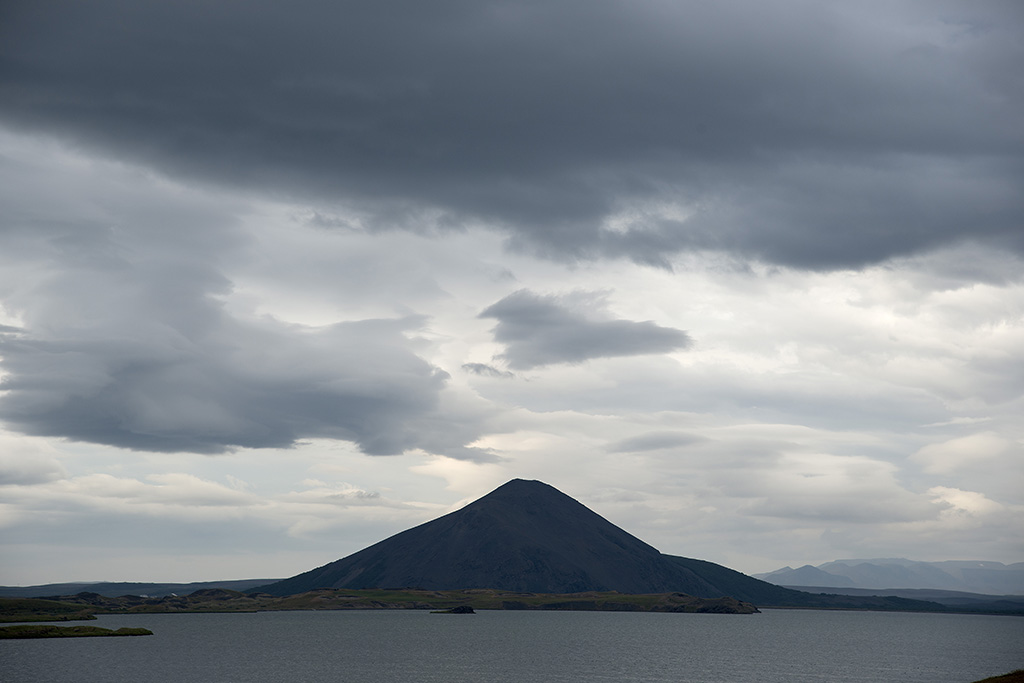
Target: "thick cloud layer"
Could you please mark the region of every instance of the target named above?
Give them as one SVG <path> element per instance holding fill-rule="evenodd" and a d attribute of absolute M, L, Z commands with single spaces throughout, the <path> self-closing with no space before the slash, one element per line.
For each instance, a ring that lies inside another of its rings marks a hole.
<path fill-rule="evenodd" d="M 131 333 L 132 321 L 127 315 L 122 329 L 108 327 L 91 335 L 32 337 L 9 335 L 0 344 L 8 377 L 1 385 L 0 417 L 25 434 L 62 437 L 138 450 L 216 453 L 236 447 L 289 447 L 301 438 L 326 437 L 355 441 L 369 455 L 392 455 L 415 447 L 460 456 L 464 451 L 460 438 L 438 438 L 443 429 L 429 427 L 447 376 L 414 355 L 402 333 L 409 321 L 363 321 L 298 334 L 287 330 L 235 324 L 212 311 L 213 323 L 193 335 L 174 328 L 158 335 L 147 329 Z"/>
<path fill-rule="evenodd" d="M 649 321 L 641 322 L 607 319 L 601 296 L 589 293 L 578 293 L 564 297 L 540 296 L 526 290 L 520 290 L 495 303 L 479 315 L 484 318 L 493 318 L 499 321 L 494 330 L 494 338 L 507 346 L 503 356 L 511 369 L 520 370 L 560 363 L 578 363 L 589 359 L 661 353 L 687 348 L 692 342 L 685 331 L 659 326 Z"/>
<path fill-rule="evenodd" d="M 457 458 L 492 459 L 488 452 L 464 447 L 477 438 L 478 413 L 446 404 L 447 373 L 419 356 L 413 336 L 428 322 L 424 316 L 345 320 L 320 326 L 300 325 L 226 306 L 234 285 L 224 274 L 225 265 L 253 239 L 239 228 L 230 199 L 212 203 L 207 196 L 139 177 L 137 170 L 106 163 L 79 169 L 82 159 L 36 160 L 50 171 L 35 178 L 26 159 L 41 150 L 30 144 L 0 162 L 0 171 L 20 192 L 2 194 L 8 213 L 0 231 L 0 310 L 17 316 L 22 325 L 0 325 L 0 421 L 23 433 L 157 452 L 218 453 L 239 448 L 288 448 L 300 440 L 320 437 L 352 441 L 367 455 L 392 455 L 416 448 Z"/>
<path fill-rule="evenodd" d="M 558 258 L 618 256 L 659 264 L 673 251 L 714 249 L 809 268 L 842 268 L 973 239 L 1024 253 L 1020 115 L 1024 99 L 1019 79 L 1024 15 L 1014 3 L 917 0 L 866 3 L 768 2 L 667 3 L 655 0 L 434 2 L 208 2 L 144 3 L 110 0 L 6 2 L 0 29 L 0 119 L 30 129 L 44 129 L 178 173 L 349 206 L 372 228 L 455 227 L 482 222 L 506 230 L 514 245 Z"/>

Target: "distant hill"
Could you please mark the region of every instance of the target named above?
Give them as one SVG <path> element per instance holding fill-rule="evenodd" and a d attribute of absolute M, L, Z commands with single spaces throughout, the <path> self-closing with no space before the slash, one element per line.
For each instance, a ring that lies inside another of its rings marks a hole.
<path fill-rule="evenodd" d="M 826 572 L 810 565 L 805 565 L 796 569 L 787 566 L 783 568 L 767 574 L 757 574 L 756 577 L 778 585 L 797 585 L 807 587 L 854 587 L 854 582 L 847 577 Z"/>
<path fill-rule="evenodd" d="M 812 587 L 796 585 L 790 585 L 785 588 L 807 592 L 826 591 L 830 594 L 850 596 L 867 596 L 898 597 L 939 603 L 950 611 L 992 614 L 1003 614 L 1024 615 L 1024 596 L 1004 595 L 993 595 L 935 589 L 871 589 L 840 587 Z"/>
<path fill-rule="evenodd" d="M 257 586 L 265 585 L 278 579 L 249 579 L 207 582 L 183 583 L 101 582 L 82 582 L 47 584 L 23 587 L 0 587 L 0 597 L 15 598 L 35 598 L 77 594 L 81 592 L 89 592 L 108 597 L 117 597 L 127 595 L 158 597 L 189 594 L 198 590 L 221 589 L 244 591 Z"/>
<path fill-rule="evenodd" d="M 762 606 L 790 606 L 887 609 L 942 609 L 940 605 L 897 597 L 822 596 L 783 588 L 710 562 L 664 554 L 616 526 L 567 495 L 542 482 L 515 479 L 457 511 L 398 534 L 347 557 L 290 578 L 248 591 L 283 596 L 319 589 L 416 588 L 439 590 L 480 588 L 539 593 L 571 593 L 587 591 L 615 591 L 632 594 L 678 592 L 704 598 L 731 597 Z"/>
<path fill-rule="evenodd" d="M 840 560 L 822 564 L 815 567 L 808 565 L 795 569 L 787 567 L 756 577 L 778 585 L 830 588 L 860 588 L 877 590 L 892 589 L 925 589 L 968 592 L 989 595 L 1024 595 L 1024 563 L 1006 564 L 990 561 L 961 561 L 921 562 L 898 558 Z"/>

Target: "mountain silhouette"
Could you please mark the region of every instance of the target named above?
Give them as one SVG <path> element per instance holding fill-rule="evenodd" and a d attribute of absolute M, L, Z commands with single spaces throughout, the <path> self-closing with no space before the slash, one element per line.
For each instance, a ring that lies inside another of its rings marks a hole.
<path fill-rule="evenodd" d="M 728 596 L 762 605 L 820 606 L 824 597 L 780 587 L 707 561 L 666 555 L 613 524 L 575 500 L 543 482 L 515 479 L 459 510 L 400 533 L 342 559 L 299 575 L 248 591 L 287 596 L 320 588 L 351 589 L 412 587 L 437 590 L 483 588 L 535 593 L 568 593 L 588 591 L 616 591 L 627 594 L 677 592 L 707 598 Z"/>
<path fill-rule="evenodd" d="M 567 495 L 542 482 L 515 479 L 457 511 L 398 534 L 347 557 L 258 590 L 281 596 L 318 588 L 418 587 L 431 589 L 494 588 L 520 592 L 560 593 L 605 590 L 635 593 L 676 591 L 711 597 L 725 595 L 691 571 L 668 562 L 659 551 L 616 526 Z"/>

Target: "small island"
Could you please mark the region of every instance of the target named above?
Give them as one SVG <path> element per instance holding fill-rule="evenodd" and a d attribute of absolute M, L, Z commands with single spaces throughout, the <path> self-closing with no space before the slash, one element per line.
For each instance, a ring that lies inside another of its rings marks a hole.
<path fill-rule="evenodd" d="M 114 630 L 93 626 L 57 626 L 46 624 L 29 624 L 0 627 L 0 639 L 25 639 L 48 638 L 134 636 L 153 635 L 152 631 L 144 628 L 119 628 Z"/>

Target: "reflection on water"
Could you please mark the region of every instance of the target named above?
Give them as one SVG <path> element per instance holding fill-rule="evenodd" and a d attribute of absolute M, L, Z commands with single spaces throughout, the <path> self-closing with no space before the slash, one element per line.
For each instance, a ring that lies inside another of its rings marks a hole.
<path fill-rule="evenodd" d="M 109 628 L 138 625 L 155 631 L 154 637 L 0 641 L 0 681 L 61 683 L 270 682 L 448 683 L 533 681 L 567 683 L 616 682 L 769 683 L 964 683 L 1024 667 L 1024 617 L 962 615 L 769 610 L 759 615 L 671 614 L 559 612 L 481 612 L 472 616 L 433 615 L 423 612 L 386 611 L 276 612 L 245 614 L 109 615 L 91 623 Z"/>

